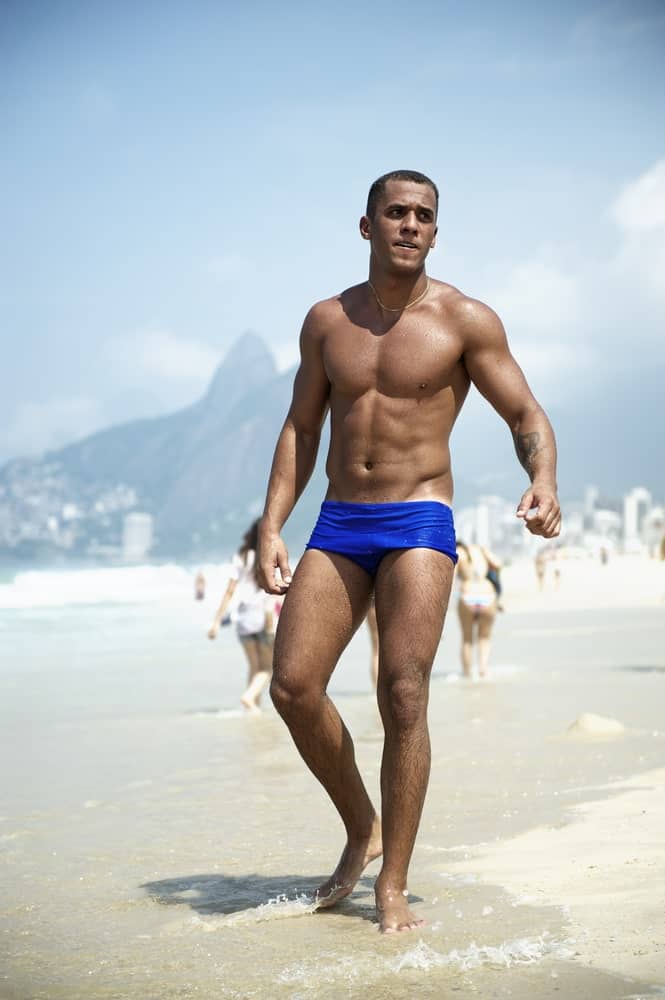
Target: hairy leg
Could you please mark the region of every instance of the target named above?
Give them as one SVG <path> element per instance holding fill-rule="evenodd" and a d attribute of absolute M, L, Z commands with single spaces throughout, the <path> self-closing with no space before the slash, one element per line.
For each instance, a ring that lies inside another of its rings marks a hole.
<path fill-rule="evenodd" d="M 276 708 L 285 721 L 304 761 L 324 787 L 337 809 L 346 829 L 347 842 L 337 867 L 330 878 L 319 887 L 316 894 L 321 906 L 329 906 L 350 893 L 367 863 L 381 853 L 380 823 L 356 766 L 353 742 L 336 708 L 326 693 L 328 682 L 339 657 L 365 616 L 371 591 L 371 579 L 365 571 L 344 557 L 309 549 L 298 565 L 284 603 L 276 636 L 271 694 Z"/>
<path fill-rule="evenodd" d="M 460 597 L 458 604 L 458 614 L 462 636 L 461 658 L 464 677 L 471 677 L 473 662 L 473 645 L 474 611 L 466 605 Z"/>
<path fill-rule="evenodd" d="M 479 669 L 479 673 L 481 677 L 487 676 L 491 644 L 491 634 L 496 616 L 496 604 L 490 607 L 483 610 L 479 613 L 478 622 Z"/>
<path fill-rule="evenodd" d="M 410 912 L 407 903 L 407 874 L 420 819 L 429 777 L 430 749 L 427 714 L 431 667 L 440 639 L 453 577 L 453 563 L 444 554 L 428 549 L 414 549 L 390 554 L 381 562 L 375 587 L 380 654 L 378 700 L 385 732 L 384 750 L 381 768 L 383 864 L 376 883 L 376 897 L 381 931 L 407 930 L 423 923 Z"/>

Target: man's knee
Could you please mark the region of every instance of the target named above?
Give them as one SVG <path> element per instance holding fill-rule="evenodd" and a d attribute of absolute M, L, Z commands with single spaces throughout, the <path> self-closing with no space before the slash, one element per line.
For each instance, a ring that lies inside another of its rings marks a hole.
<path fill-rule="evenodd" d="M 305 716 L 320 699 L 321 693 L 306 678 L 306 674 L 296 674 L 290 671 L 285 671 L 276 666 L 272 676 L 270 687 L 270 696 L 277 711 L 283 718 L 287 719 L 293 716 Z"/>
<path fill-rule="evenodd" d="M 429 679 L 429 665 L 425 668 L 419 665 L 391 676 L 390 674 L 381 681 L 380 703 L 383 716 L 387 713 L 392 723 L 400 728 L 409 729 L 421 724 L 426 715 L 427 710 Z"/>

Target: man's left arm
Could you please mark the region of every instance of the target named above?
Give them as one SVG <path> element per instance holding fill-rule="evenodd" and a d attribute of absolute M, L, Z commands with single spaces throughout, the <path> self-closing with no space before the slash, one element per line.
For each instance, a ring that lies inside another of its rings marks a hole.
<path fill-rule="evenodd" d="M 545 413 L 534 397 L 520 368 L 510 351 L 503 326 L 498 316 L 484 304 L 468 299 L 461 310 L 460 327 L 464 344 L 463 360 L 470 378 L 510 427 L 518 459 L 528 475 L 531 485 L 524 493 L 517 508 L 517 517 L 522 518 L 531 533 L 549 538 L 555 537 L 560 533 L 561 515 L 557 494 L 556 471 L 557 452 L 553 429 Z"/>

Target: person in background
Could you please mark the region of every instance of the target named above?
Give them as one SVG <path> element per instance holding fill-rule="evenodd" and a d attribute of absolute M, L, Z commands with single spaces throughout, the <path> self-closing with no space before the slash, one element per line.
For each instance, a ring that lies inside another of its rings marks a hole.
<path fill-rule="evenodd" d="M 489 565 L 487 578 L 493 586 L 495 590 L 497 602 L 497 611 L 502 612 L 505 610 L 502 602 L 502 597 L 503 587 L 501 579 L 501 565 L 495 562 L 489 561 Z M 485 551 L 486 556 L 490 561 L 490 554 L 486 548 Z"/>
<path fill-rule="evenodd" d="M 231 568 L 231 576 L 208 633 L 209 639 L 215 639 L 233 598 L 237 597 L 237 608 L 235 620 L 236 632 L 248 662 L 248 685 L 240 700 L 246 709 L 254 714 L 259 713 L 261 696 L 271 677 L 277 602 L 271 598 L 259 587 L 256 577 L 256 555 L 258 520 L 255 520 L 244 536 L 240 548 L 233 558 Z"/>
<path fill-rule="evenodd" d="M 204 600 L 205 596 L 206 582 L 202 571 L 199 571 L 195 577 L 194 586 L 194 594 L 195 600 L 200 601 Z"/>
<path fill-rule="evenodd" d="M 370 674 L 374 690 L 376 690 L 378 685 L 379 661 L 379 646 L 378 629 L 374 599 L 370 603 L 366 618 L 370 639 L 371 648 L 370 657 Z"/>
<path fill-rule="evenodd" d="M 468 678 L 472 677 L 474 644 L 478 647 L 478 672 L 481 679 L 487 676 L 491 643 L 491 635 L 497 611 L 498 598 L 496 588 L 487 576 L 491 569 L 500 570 L 500 562 L 491 552 L 479 545 L 467 545 L 458 539 L 457 544 L 458 561 L 456 569 L 460 582 L 458 608 L 458 613 L 462 635 L 461 657 L 464 676 Z"/>

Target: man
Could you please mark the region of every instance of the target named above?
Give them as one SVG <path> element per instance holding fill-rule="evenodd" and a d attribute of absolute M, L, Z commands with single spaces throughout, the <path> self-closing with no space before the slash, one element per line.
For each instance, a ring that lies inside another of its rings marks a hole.
<path fill-rule="evenodd" d="M 511 427 L 519 460 L 532 480 L 516 511 L 533 534 L 555 537 L 561 522 L 555 482 L 556 449 L 553 431 L 510 352 L 500 320 L 487 306 L 426 275 L 424 263 L 437 235 L 438 190 L 430 179 L 415 171 L 395 171 L 373 183 L 359 233 L 370 245 L 369 280 L 313 306 L 305 320 L 300 339 L 301 359 L 290 408 L 277 443 L 259 535 L 259 580 L 270 594 L 287 593 L 276 639 L 271 695 L 304 760 L 330 796 L 346 828 L 347 842 L 334 873 L 315 893 L 320 906 L 331 906 L 350 893 L 367 863 L 383 854 L 383 863 L 374 887 L 381 931 L 405 931 L 423 923 L 408 908 L 407 874 L 428 782 L 430 757 L 427 711 L 430 671 L 443 628 L 456 558 L 451 505 L 453 489 L 448 439 L 472 381 Z M 381 772 L 381 819 L 375 811 L 356 766 L 352 739 L 325 690 L 338 658 L 365 617 L 373 591 L 379 632 L 380 662 L 377 696 L 385 733 Z M 280 531 L 310 477 L 328 407 L 331 415 L 331 442 L 327 460 L 328 490 L 315 531 L 293 578 Z"/>

